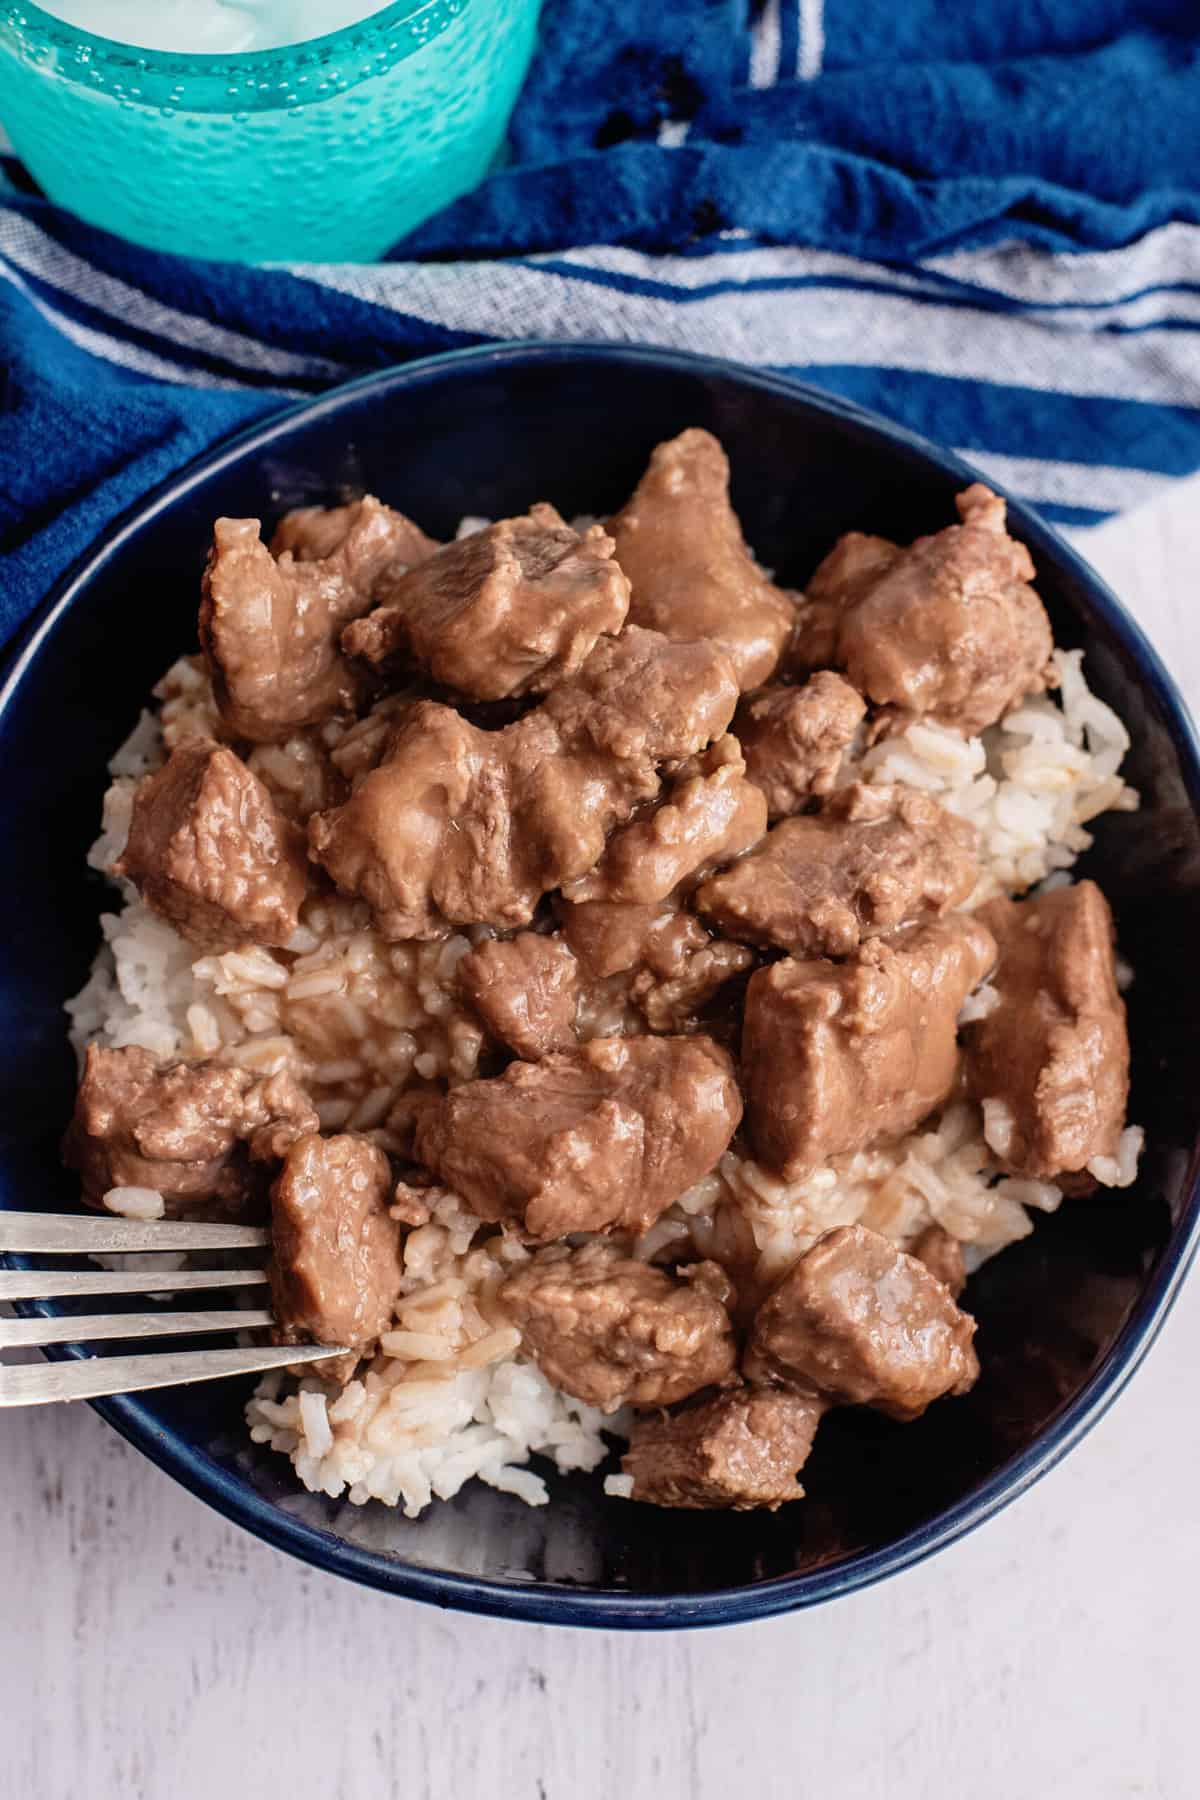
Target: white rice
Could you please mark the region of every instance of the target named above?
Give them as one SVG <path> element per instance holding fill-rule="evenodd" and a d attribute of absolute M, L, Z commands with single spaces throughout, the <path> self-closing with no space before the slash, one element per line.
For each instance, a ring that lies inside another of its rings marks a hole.
<path fill-rule="evenodd" d="M 938 1224 L 961 1243 L 969 1270 L 1033 1230 L 1028 1209 L 1053 1212 L 1063 1197 L 1056 1185 L 1004 1177 L 982 1135 L 979 1108 L 963 1101 L 948 1108 L 939 1122 L 890 1145 L 835 1158 L 796 1181 L 785 1182 L 742 1153 L 727 1151 L 715 1176 L 684 1197 L 673 1212 L 700 1254 L 719 1254 L 725 1228 L 724 1207 L 730 1205 L 749 1228 L 757 1256 L 755 1286 L 772 1285 L 825 1231 L 860 1222 L 906 1249 L 929 1225 Z"/>
<path fill-rule="evenodd" d="M 981 737 L 966 739 L 946 728 L 923 721 L 871 747 L 845 773 L 877 782 L 904 782 L 931 792 L 947 809 L 973 822 L 980 831 L 984 876 L 972 904 L 1001 891 L 1020 892 L 1069 867 L 1093 842 L 1086 825 L 1105 810 L 1136 810 L 1139 796 L 1121 778 L 1119 768 L 1130 743 L 1127 731 L 1114 712 L 1089 691 L 1082 673 L 1082 650 L 1054 652 L 1060 685 L 1057 695 L 1030 696 Z"/>
<path fill-rule="evenodd" d="M 104 942 L 88 983 L 68 1005 L 74 1044 L 141 1045 L 159 1057 L 219 1055 L 265 1073 L 289 1067 L 312 1092 L 324 1130 L 360 1129 L 392 1149 L 386 1115 L 412 1079 L 463 1081 L 476 1075 L 484 1040 L 474 1019 L 458 1007 L 453 976 L 471 941 L 463 934 L 440 944 L 385 945 L 356 901 L 312 900 L 286 953 L 255 947 L 200 957 L 122 883 L 123 906 L 101 920 Z M 405 1279 L 395 1322 L 373 1360 L 345 1385 L 315 1374 L 267 1376 L 246 1408 L 251 1439 L 288 1456 L 305 1487 L 358 1505 L 375 1499 L 413 1515 L 476 1478 L 536 1506 L 547 1503 L 545 1480 L 525 1466 L 538 1453 L 562 1471 L 595 1469 L 627 1425 L 556 1390 L 519 1350 L 519 1335 L 501 1315 L 493 1294 L 506 1269 L 529 1253 L 481 1224 L 458 1197 L 438 1190 L 432 1219 L 405 1238 Z M 999 1101 L 954 1104 L 938 1121 L 895 1145 L 838 1158 L 789 1185 L 734 1150 L 630 1248 L 643 1258 L 719 1253 L 735 1234 L 754 1262 L 756 1282 L 771 1283 L 828 1228 L 861 1220 L 903 1247 L 936 1222 L 962 1243 L 969 1270 L 1033 1229 L 1029 1211 L 1053 1211 L 1063 1198 L 1057 1185 L 1004 1177 L 996 1161 L 1011 1125 Z M 1119 720 L 1085 686 L 1079 652 L 1056 652 L 1060 697 L 1030 697 L 981 738 L 967 740 L 933 725 L 918 724 L 848 760 L 843 778 L 910 782 L 980 827 L 984 876 L 973 899 L 1059 881 L 1092 839 L 1085 826 L 1101 811 L 1138 805 L 1118 772 L 1129 739 Z M 126 840 L 135 785 L 178 741 L 216 728 L 211 692 L 199 658 L 183 658 L 156 688 L 161 714 L 145 713 L 110 765 L 114 777 L 89 865 L 107 872 Z M 312 809 L 347 732 L 334 727 L 323 738 L 257 748 L 253 765 L 285 808 Z M 1134 1181 L 1143 1132 L 1127 1127 L 1115 1156 L 1088 1165 L 1096 1181 L 1121 1188 Z M 110 1189 L 104 1205 L 127 1218 L 162 1217 L 163 1196 L 147 1188 Z M 630 1023 L 624 992 L 599 996 L 586 1035 L 620 1032 Z M 962 1024 L 986 1017 L 998 998 L 986 983 L 963 1005 Z M 628 1499 L 632 1478 L 609 1475 L 604 1491 Z M 488 521 L 464 520 L 460 536 Z"/>
<path fill-rule="evenodd" d="M 246 1410 L 252 1439 L 288 1455 L 306 1488 L 358 1504 L 377 1499 L 415 1516 L 434 1498 L 449 1499 L 472 1477 L 513 1494 L 534 1506 L 547 1503 L 545 1480 L 523 1467 L 535 1452 L 548 1457 L 561 1472 L 593 1469 L 609 1454 L 603 1433 L 624 1435 L 625 1420 L 618 1414 L 607 1416 L 554 1388 L 534 1365 L 519 1355 L 520 1333 L 496 1317 L 493 1292 L 507 1270 L 530 1253 L 502 1236 L 475 1242 L 486 1229 L 453 1195 L 441 1194 L 430 1223 L 411 1232 L 405 1242 L 405 1279 L 396 1311 L 401 1327 L 386 1334 L 376 1357 L 345 1386 L 307 1374 L 297 1385 L 277 1374 L 264 1379 Z"/>
<path fill-rule="evenodd" d="M 81 1057 L 88 1040 L 114 1047 L 140 1045 L 160 1057 L 217 1055 L 267 1074 L 287 1067 L 309 1088 L 326 1129 L 377 1127 L 413 1074 L 459 1081 L 475 1075 L 484 1041 L 478 1022 L 460 1007 L 450 978 L 471 943 L 463 936 L 432 944 L 387 945 L 371 930 L 365 909 L 344 901 L 311 901 L 304 910 L 305 940 L 315 946 L 300 957 L 256 947 L 199 956 L 174 929 L 133 896 L 120 912 L 101 916 L 105 945 L 84 988 L 67 1004 L 73 1043 Z M 116 806 L 109 802 L 101 845 L 108 867 L 114 850 Z"/>

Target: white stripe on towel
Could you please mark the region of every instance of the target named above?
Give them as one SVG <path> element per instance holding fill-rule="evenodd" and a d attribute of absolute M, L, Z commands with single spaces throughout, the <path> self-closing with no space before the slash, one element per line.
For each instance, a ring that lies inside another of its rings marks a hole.
<path fill-rule="evenodd" d="M 781 0 L 765 0 L 762 12 L 752 31 L 749 81 L 752 88 L 760 89 L 773 86 L 778 78 L 781 54 L 781 25 L 780 12 Z"/>
<path fill-rule="evenodd" d="M 0 261 L 0 280 L 7 281 L 29 301 L 43 318 L 65 337 L 80 348 L 108 362 L 135 372 L 186 386 L 225 390 L 241 390 L 245 385 L 235 380 L 225 380 L 203 371 L 183 368 L 139 347 L 121 341 L 95 329 L 87 327 L 61 313 L 31 291 L 20 274 Z"/>
<path fill-rule="evenodd" d="M 1022 243 L 1010 242 L 977 249 L 955 251 L 926 259 L 925 267 L 1030 304 L 1109 304 L 1149 288 L 1200 282 L 1200 225 L 1177 221 L 1157 228 L 1132 244 L 1111 250 L 1050 253 Z"/>
<path fill-rule="evenodd" d="M 1043 461 L 962 447 L 954 452 L 1001 485 L 1033 501 L 1103 512 L 1123 511 L 1138 505 L 1161 493 L 1171 477 L 1141 469 L 1063 461 Z"/>
<path fill-rule="evenodd" d="M 905 269 L 836 252 L 791 246 L 764 247 L 694 256 L 653 255 L 619 246 L 594 245 L 531 259 L 649 280 L 686 291 L 721 283 L 832 278 L 949 298 L 943 277 L 1020 301 L 1027 313 L 1045 310 L 1048 324 L 1059 318 L 1072 330 L 1152 323 L 1164 319 L 1200 322 L 1200 295 L 1170 288 L 1136 294 L 1139 288 L 1156 288 L 1149 266 L 1143 263 L 1144 280 L 1128 263 L 1124 282 L 1111 270 L 1102 281 L 1075 266 L 1085 258 L 1075 253 L 1059 255 L 1022 249 L 1020 255 L 981 249 L 929 260 Z M 1193 282 L 1200 288 L 1200 227 L 1185 227 L 1195 233 L 1190 266 L 1183 254 L 1161 261 L 1164 282 Z M 1176 240 L 1174 248 L 1180 254 L 1187 248 Z"/>
<path fill-rule="evenodd" d="M 110 316 L 116 324 L 128 324 L 183 347 L 216 355 L 236 366 L 270 375 L 309 375 L 333 381 L 350 373 L 344 365 L 322 358 L 296 354 L 271 347 L 254 338 L 164 304 L 142 290 L 104 272 L 66 249 L 22 214 L 0 210 L 0 254 L 24 272 Z"/>
<path fill-rule="evenodd" d="M 825 44 L 824 21 L 824 0 L 798 0 L 798 36 L 796 70 L 797 78 L 803 81 L 813 80 L 821 74 Z"/>
<path fill-rule="evenodd" d="M 834 297 L 820 287 L 736 290 L 681 300 L 634 292 L 619 286 L 573 279 L 560 268 L 502 263 L 301 267 L 293 273 L 335 291 L 457 331 L 513 338 L 589 336 L 683 348 L 757 364 L 894 368 L 1057 393 L 1113 397 L 1183 406 L 1200 406 L 1200 374 L 1192 331 L 1149 327 L 1133 338 L 1088 332 L 1086 353 L 1065 354 L 1064 333 L 1043 321 L 891 293 L 840 288 Z"/>

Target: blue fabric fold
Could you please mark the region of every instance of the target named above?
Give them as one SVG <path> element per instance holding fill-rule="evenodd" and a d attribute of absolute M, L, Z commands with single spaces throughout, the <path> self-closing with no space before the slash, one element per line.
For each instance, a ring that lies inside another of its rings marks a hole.
<path fill-rule="evenodd" d="M 94 229 L 42 199 L 10 158 L 0 181 L 0 640 L 6 641 L 107 523 L 225 433 L 284 404 L 376 367 L 470 343 L 541 336 L 642 341 L 694 348 L 792 372 L 884 412 L 965 453 L 990 475 L 1065 524 L 1092 524 L 1200 468 L 1200 21 L 1193 0 L 955 0 L 670 0 L 547 0 L 538 51 L 512 124 L 510 157 L 482 186 L 418 228 L 381 265 L 254 268 L 153 254 Z"/>

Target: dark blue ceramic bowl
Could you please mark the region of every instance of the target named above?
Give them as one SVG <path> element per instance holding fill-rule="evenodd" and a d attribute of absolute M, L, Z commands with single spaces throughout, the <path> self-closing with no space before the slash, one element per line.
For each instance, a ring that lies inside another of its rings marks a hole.
<path fill-rule="evenodd" d="M 1200 1085 L 1193 1032 L 1200 1012 L 1200 766 L 1194 732 L 1165 670 L 1113 595 L 1034 514 L 1014 504 L 1013 528 L 1030 544 L 1060 643 L 1086 647 L 1091 682 L 1128 722 L 1135 740 L 1128 771 L 1144 797 L 1141 813 L 1105 819 L 1086 864 L 1116 904 L 1123 948 L 1138 970 L 1130 1001 L 1135 1070 L 1131 1117 L 1147 1126 L 1149 1146 L 1136 1190 L 1070 1203 L 984 1270 L 971 1288 L 984 1374 L 973 1394 L 903 1427 L 862 1411 L 832 1415 L 804 1477 L 810 1498 L 772 1516 L 669 1513 L 605 1499 L 597 1478 L 555 1478 L 552 1505 L 535 1511 L 479 1485 L 413 1523 L 379 1507 L 359 1509 L 302 1493 L 284 1459 L 250 1448 L 240 1423 L 245 1387 L 232 1382 L 98 1405 L 117 1429 L 201 1498 L 277 1546 L 336 1574 L 444 1605 L 548 1622 L 637 1627 L 726 1624 L 818 1602 L 910 1565 L 986 1519 L 1064 1455 L 1114 1399 L 1159 1329 L 1197 1242 Z M 0 695 L 1 823 L 10 873 L 0 889 L 2 979 L 0 1206 L 63 1208 L 75 1200 L 56 1154 L 75 1079 L 60 1005 L 85 979 L 107 893 L 83 862 L 96 829 L 107 758 L 131 728 L 153 680 L 195 637 L 198 577 L 215 515 L 271 516 L 291 505 L 335 499 L 345 485 L 378 493 L 444 536 L 464 512 L 504 515 L 546 497 L 568 514 L 612 508 L 631 490 L 653 443 L 693 424 L 716 431 L 733 458 L 735 502 L 760 558 L 797 586 L 837 535 L 854 526 L 905 539 L 945 524 L 972 471 L 952 457 L 845 403 L 766 375 L 707 360 L 645 350 L 543 346 L 455 354 L 362 380 L 238 438 L 147 501 L 54 596 Z"/>

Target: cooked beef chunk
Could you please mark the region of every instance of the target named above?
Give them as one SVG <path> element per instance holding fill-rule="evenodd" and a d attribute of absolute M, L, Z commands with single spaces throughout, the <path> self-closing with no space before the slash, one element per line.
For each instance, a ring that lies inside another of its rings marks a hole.
<path fill-rule="evenodd" d="M 589 978 L 602 981 L 624 974 L 630 975 L 628 994 L 653 1031 L 671 1033 L 695 1028 L 700 1010 L 725 984 L 754 965 L 753 951 L 711 936 L 695 915 L 683 910 L 675 895 L 650 904 L 602 900 L 559 904 L 563 935 Z"/>
<path fill-rule="evenodd" d="M 875 706 L 886 709 L 893 724 L 924 716 L 971 736 L 995 722 L 1025 694 L 1053 683 L 1051 628 L 1042 603 L 1030 584 L 1035 570 L 1027 549 L 1006 534 L 1004 502 L 979 483 L 957 496 L 961 523 L 919 540 L 897 554 L 885 541 L 856 538 L 848 550 L 839 545 L 809 586 L 810 615 L 802 617 L 796 640 L 801 662 L 834 663 Z"/>
<path fill-rule="evenodd" d="M 457 971 L 460 990 L 479 1016 L 490 1034 L 524 1060 L 533 1061 L 552 1051 L 573 1047 L 576 1041 L 575 1024 L 579 993 L 579 967 L 575 957 L 562 938 L 524 931 L 510 940 L 486 940 L 462 959 Z"/>
<path fill-rule="evenodd" d="M 400 567 L 417 565 L 442 547 L 410 519 L 368 496 L 336 507 L 309 506 L 291 510 L 280 519 L 269 546 L 276 559 L 289 552 L 297 562 L 325 561 L 343 550 L 347 575 L 368 592 L 382 569 L 394 574 Z"/>
<path fill-rule="evenodd" d="M 396 733 L 409 716 L 418 702 L 412 694 L 390 694 L 377 701 L 339 737 L 330 752 L 330 762 L 352 791 L 366 775 L 379 765 Z"/>
<path fill-rule="evenodd" d="M 136 791 L 128 842 L 113 871 L 133 882 L 145 902 L 197 945 L 226 948 L 250 940 L 267 945 L 284 946 L 297 928 L 299 908 L 308 888 L 308 866 L 300 832 L 279 813 L 266 787 L 230 749 L 196 737 L 179 744 L 162 768 L 145 778 Z"/>
<path fill-rule="evenodd" d="M 339 652 L 339 638 L 345 625 L 371 607 L 375 582 L 391 565 L 416 563 L 437 547 L 413 523 L 369 496 L 329 515 L 310 508 L 283 520 L 275 541 L 284 546 L 277 558 L 262 542 L 257 520 L 218 519 L 204 580 L 199 626 L 222 719 L 233 737 L 269 742 L 354 707 L 362 693 L 362 679 Z"/>
<path fill-rule="evenodd" d="M 973 825 L 944 810 L 927 793 L 904 786 L 855 784 L 828 797 L 818 814 L 787 819 L 772 828 L 758 848 L 702 885 L 695 897 L 697 910 L 730 938 L 805 954 L 848 955 L 865 939 L 940 914 L 966 899 L 976 884 L 978 835 Z"/>
<path fill-rule="evenodd" d="M 751 1370 L 846 1403 L 869 1404 L 899 1420 L 915 1419 L 939 1396 L 968 1392 L 980 1372 L 973 1345 L 976 1320 L 959 1309 L 942 1283 L 919 1260 L 900 1251 L 884 1237 L 858 1224 L 829 1231 L 799 1259 L 760 1307 L 755 1319 L 747 1365 Z"/>
<path fill-rule="evenodd" d="M 780 1388 L 745 1386 L 694 1402 L 673 1413 L 651 1413 L 635 1421 L 621 1469 L 633 1477 L 632 1499 L 662 1506 L 694 1509 L 775 1510 L 783 1503 L 804 1497 L 797 1476 L 808 1457 L 816 1429 L 828 1405 L 821 1398 Z"/>
<path fill-rule="evenodd" d="M 400 723 L 379 766 L 361 778 L 345 805 L 309 821 L 310 848 L 341 888 L 370 902 L 383 935 L 392 939 L 437 937 L 453 922 L 483 922 L 506 928 L 528 924 L 542 894 L 582 874 L 599 860 L 609 831 L 659 790 L 658 764 L 691 754 L 722 733 L 737 696 L 727 659 L 708 645 L 669 643 L 657 634 L 628 628 L 619 639 L 601 639 L 578 677 L 557 687 L 540 707 L 501 731 L 481 731 L 448 707 L 419 701 Z"/>
<path fill-rule="evenodd" d="M 694 1030 L 702 1010 L 730 981 L 753 966 L 755 955 L 743 946 L 704 936 L 704 943 L 692 944 L 690 930 L 686 941 L 679 932 L 659 941 L 633 976 L 630 995 L 653 1032 L 678 1032 Z M 679 914 L 679 923 L 695 923 L 687 915 Z"/>
<path fill-rule="evenodd" d="M 607 785 L 597 797 L 599 818 L 581 815 L 581 798 L 554 734 L 528 724 L 500 733 L 483 732 L 449 707 L 422 700 L 414 705 L 391 737 L 380 764 L 362 777 L 346 804 L 309 821 L 310 853 L 322 862 L 341 890 L 365 898 L 375 913 L 378 930 L 391 941 L 445 936 L 452 922 L 484 921 L 505 929 L 529 923 L 542 892 L 559 880 L 561 866 L 572 870 L 595 859 L 620 798 Z"/>
<path fill-rule="evenodd" d="M 842 618 L 865 596 L 903 553 L 899 545 L 883 538 L 854 531 L 841 536 L 810 578 L 798 609 L 792 644 L 785 660 L 789 671 L 805 673 L 816 670 L 826 670 L 838 661 L 838 640 Z"/>
<path fill-rule="evenodd" d="M 1095 1157 L 1114 1157 L 1124 1121 L 1129 1081 L 1129 1047 L 1124 1004 L 1116 986 L 1114 926 L 1108 903 L 1095 883 L 1085 880 L 1019 903 L 999 897 L 978 913 L 996 937 L 1000 954 L 993 984 L 1000 1001 L 989 1014 L 965 1030 L 970 1091 L 985 1104 L 985 1130 L 1002 1166 L 1017 1174 L 1044 1180 L 1084 1170 Z"/>
<path fill-rule="evenodd" d="M 250 1164 L 279 1160 L 295 1137 L 317 1129 L 317 1116 L 307 1098 L 286 1072 L 263 1078 L 210 1060 L 161 1062 L 141 1047 L 107 1048 L 89 1044 L 72 1120 L 62 1147 L 65 1163 L 80 1174 L 85 1200 L 97 1206 L 110 1188 L 128 1186 L 155 1188 L 163 1195 L 167 1217 L 193 1213 L 234 1215 L 251 1210 L 266 1185 Z"/>
<path fill-rule="evenodd" d="M 416 666 L 459 692 L 484 701 L 545 691 L 579 672 L 600 635 L 619 633 L 629 607 L 629 582 L 612 557 L 613 541 L 599 525 L 578 534 L 549 505 L 536 505 L 527 516 L 504 520 L 444 547 L 418 567 L 378 583 L 378 609 L 346 627 L 342 649 L 376 668 Z"/>
<path fill-rule="evenodd" d="M 681 956 L 710 942 L 709 934 L 695 917 L 682 911 L 673 896 L 661 902 L 644 904 L 600 900 L 575 903 L 559 900 L 557 910 L 565 940 L 589 976 L 604 979 L 637 968 L 652 957 L 656 962 L 666 957 L 673 967 Z"/>
<path fill-rule="evenodd" d="M 729 499 L 729 463 L 720 443 L 707 431 L 691 429 L 657 447 L 632 498 L 608 523 L 616 544 L 616 559 L 633 584 L 629 619 L 677 640 L 709 639 L 727 650 L 743 692 L 771 678 L 792 629 L 796 608 L 791 598 L 772 584 L 750 555 Z"/>
<path fill-rule="evenodd" d="M 515 1221 L 531 1240 L 549 1240 L 574 1231 L 643 1230 L 720 1159 L 741 1119 L 741 1102 L 729 1059 L 709 1038 L 647 1037 L 597 1039 L 574 1051 L 552 1054 L 535 1064 L 514 1062 L 499 1079 L 464 1082 L 418 1118 L 415 1155 L 490 1222 Z"/>
<path fill-rule="evenodd" d="M 772 820 L 796 813 L 811 797 L 828 793 L 833 787 L 845 753 L 866 713 L 865 703 L 855 689 L 833 672 L 821 669 L 801 687 L 768 687 L 744 698 L 735 717 L 733 731 L 742 745 L 748 778 L 763 792 Z"/>
<path fill-rule="evenodd" d="M 956 1300 L 961 1293 L 967 1278 L 961 1242 L 935 1222 L 927 1227 L 911 1246 L 911 1255 L 921 1262 L 948 1290 Z"/>
<path fill-rule="evenodd" d="M 541 1252 L 503 1283 L 496 1298 L 522 1332 L 523 1348 L 556 1387 L 608 1412 L 624 1405 L 661 1407 L 730 1378 L 736 1366 L 737 1352 L 729 1314 L 720 1295 L 729 1288 L 716 1264 L 697 1265 L 690 1280 L 681 1280 L 650 1264 L 629 1258 L 614 1247 L 595 1241 L 575 1250 L 560 1245 Z"/>
<path fill-rule="evenodd" d="M 660 902 L 703 869 L 720 866 L 756 843 L 766 830 L 766 803 L 760 790 L 746 779 L 745 765 L 736 739 L 726 734 L 702 758 L 700 771 L 674 783 L 663 801 L 652 812 L 615 832 L 597 868 L 568 886 L 565 897 L 574 902 L 609 900 L 643 905 Z"/>
<path fill-rule="evenodd" d="M 425 1113 L 435 1110 L 440 1106 L 445 1086 L 436 1080 L 426 1081 L 417 1079 L 401 1090 L 397 1095 L 385 1118 L 384 1125 L 388 1135 L 389 1146 L 393 1153 L 415 1161 L 415 1136 L 418 1122 Z"/>
<path fill-rule="evenodd" d="M 387 1156 L 367 1139 L 353 1134 L 325 1137 L 312 1133 L 299 1138 L 289 1150 L 271 1193 L 273 1253 L 270 1272 L 278 1341 L 286 1344 L 306 1341 L 344 1346 L 350 1355 L 334 1364 L 321 1364 L 320 1374 L 346 1381 L 360 1358 L 370 1352 L 391 1323 L 403 1273 L 402 1238 L 399 1224 L 389 1214 L 393 1183 Z"/>
<path fill-rule="evenodd" d="M 748 1130 L 755 1156 L 789 1180 L 828 1158 L 897 1137 L 910 1130 L 948 1097 L 959 1069 L 955 1022 L 964 998 L 988 973 L 995 961 L 995 943 L 985 926 L 970 917 L 958 915 L 866 943 L 851 963 L 785 960 L 756 971 L 748 986 L 743 1028 L 742 1059 Z"/>
<path fill-rule="evenodd" d="M 736 706 L 737 688 L 730 660 L 720 646 L 694 641 L 673 642 L 660 633 L 628 625 L 617 640 L 600 640 L 576 679 L 560 684 L 544 701 L 536 716 L 551 720 L 564 745 L 591 750 L 621 762 L 646 762 L 655 766 L 692 756 L 724 733 Z"/>

